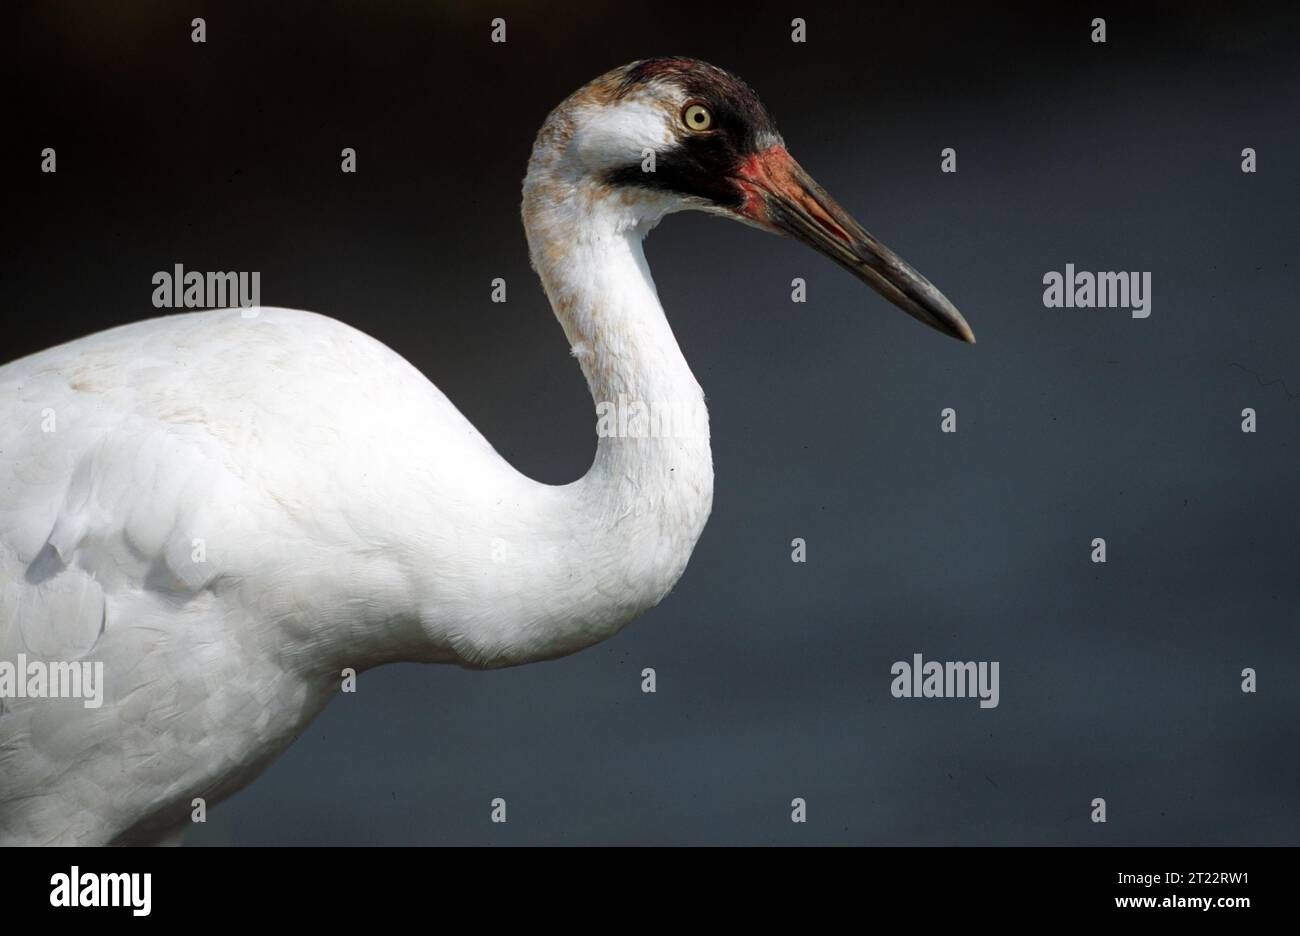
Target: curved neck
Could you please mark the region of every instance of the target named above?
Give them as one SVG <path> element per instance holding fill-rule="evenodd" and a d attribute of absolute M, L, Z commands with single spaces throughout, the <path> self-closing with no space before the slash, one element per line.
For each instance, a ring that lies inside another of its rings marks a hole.
<path fill-rule="evenodd" d="M 580 187 L 541 185 L 535 165 L 526 180 L 523 215 L 532 261 L 597 404 L 624 394 L 646 400 L 661 396 L 683 396 L 702 400 L 703 394 L 684 359 L 662 309 L 641 243 L 666 211 L 652 198 L 637 200 Z M 558 198 L 556 188 L 566 192 Z"/>
<path fill-rule="evenodd" d="M 604 200 L 532 167 L 525 184 L 524 216 L 532 259 L 591 389 L 599 441 L 592 466 L 581 479 L 561 487 L 538 483 L 513 470 L 494 453 L 477 466 L 482 482 L 450 493 L 431 484 L 424 493 L 439 511 L 429 517 L 413 512 L 398 534 L 386 525 L 373 539 L 400 542 L 413 581 L 399 596 L 370 602 L 376 613 L 358 620 L 356 601 L 349 600 L 359 583 L 388 569 L 367 559 L 346 576 L 334 575 L 342 590 L 329 598 L 300 654 L 319 662 L 321 643 L 337 648 L 322 671 L 337 672 L 340 666 L 363 668 L 397 660 L 455 662 L 474 667 L 500 667 L 563 656 L 603 640 L 662 599 L 680 577 L 711 511 L 713 472 L 703 394 L 684 359 L 661 308 L 642 250 L 642 239 L 662 213 L 657 206 Z M 436 439 L 420 450 L 411 470 L 393 474 L 393 491 L 408 491 L 413 478 L 426 478 L 419 465 L 437 457 Z M 391 593 L 392 583 L 380 576 L 371 586 L 377 596 Z"/>
<path fill-rule="evenodd" d="M 641 200 L 561 179 L 535 157 L 525 183 L 523 213 L 532 261 L 589 385 L 595 407 L 599 443 L 592 467 L 580 481 L 559 489 L 567 526 L 575 532 L 573 566 L 595 585 L 591 595 L 566 595 L 557 613 L 608 635 L 642 611 L 656 604 L 679 578 L 711 510 L 713 473 L 704 395 L 682 354 L 661 306 L 641 245 L 644 237 L 669 207 L 650 198 Z"/>

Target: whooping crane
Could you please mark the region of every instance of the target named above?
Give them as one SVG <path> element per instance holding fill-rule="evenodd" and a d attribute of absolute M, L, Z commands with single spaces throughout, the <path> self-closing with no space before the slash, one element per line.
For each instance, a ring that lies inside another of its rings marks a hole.
<path fill-rule="evenodd" d="M 172 840 L 183 829 L 196 796 L 212 804 L 245 785 L 291 742 L 339 688 L 341 671 L 397 661 L 425 661 L 488 669 L 562 657 L 607 638 L 664 597 L 681 575 L 711 510 L 713 473 L 706 420 L 694 433 L 603 433 L 587 475 L 561 487 L 534 482 L 511 467 L 433 384 L 398 354 L 349 325 L 309 312 L 264 308 L 205 311 L 146 320 L 73 341 L 0 367 L 0 660 L 10 663 L 10 689 L 0 701 L 0 842 L 127 843 Z M 733 75 L 697 60 L 659 57 L 615 69 L 578 90 L 550 114 L 536 139 L 524 184 L 522 214 L 532 261 L 597 403 L 623 400 L 703 410 L 703 395 L 664 317 L 641 242 L 665 214 L 688 209 L 707 211 L 798 239 L 823 253 L 917 319 L 964 342 L 975 340 L 963 317 L 927 280 L 866 232 L 793 160 L 756 95 Z M 18 697 L 13 676 L 34 691 L 30 671 L 67 682 L 70 662 L 103 663 L 103 705 L 89 708 L 83 700 Z"/>

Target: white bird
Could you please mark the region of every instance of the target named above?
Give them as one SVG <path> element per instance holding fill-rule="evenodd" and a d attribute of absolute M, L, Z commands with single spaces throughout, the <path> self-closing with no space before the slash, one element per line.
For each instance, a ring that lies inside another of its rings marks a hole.
<path fill-rule="evenodd" d="M 0 841 L 8 843 L 142 843 L 175 841 L 200 797 L 209 807 L 251 781 L 339 691 L 342 673 L 399 660 L 493 668 L 561 657 L 606 639 L 665 596 L 681 575 L 712 507 L 713 472 L 706 420 L 689 431 L 645 435 L 636 420 L 600 437 L 587 475 L 562 487 L 533 482 L 510 466 L 432 383 L 394 351 L 350 326 L 310 312 L 264 308 L 205 311 L 143 321 L 73 341 L 0 367 L 0 666 L 9 661 L 8 691 L 0 668 Z M 968 343 L 974 337 L 958 312 L 930 283 L 864 231 L 793 161 L 756 95 L 734 75 L 696 60 L 650 59 L 613 70 L 578 90 L 548 116 L 534 145 L 524 186 L 522 212 L 531 258 L 597 404 L 703 413 L 703 395 L 664 316 L 641 246 L 646 234 L 671 211 L 701 209 L 795 237 L 831 257 L 913 316 Z M 102 706 L 71 698 L 35 698 L 31 672 L 90 660 L 103 665 Z"/>

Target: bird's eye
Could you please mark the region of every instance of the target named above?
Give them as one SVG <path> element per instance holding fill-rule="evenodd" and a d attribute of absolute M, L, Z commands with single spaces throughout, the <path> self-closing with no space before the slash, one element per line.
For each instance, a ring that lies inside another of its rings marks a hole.
<path fill-rule="evenodd" d="M 710 129 L 713 123 L 713 116 L 709 109 L 700 103 L 690 103 L 683 109 L 682 116 L 683 122 L 687 128 L 693 131 L 704 131 Z"/>

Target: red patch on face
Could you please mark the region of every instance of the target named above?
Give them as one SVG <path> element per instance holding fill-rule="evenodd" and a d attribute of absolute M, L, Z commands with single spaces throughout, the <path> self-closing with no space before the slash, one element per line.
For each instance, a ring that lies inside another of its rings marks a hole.
<path fill-rule="evenodd" d="M 839 210 L 782 146 L 773 146 L 748 158 L 736 169 L 736 179 L 746 197 L 739 211 L 753 221 L 767 223 L 766 201 L 769 196 L 798 206 L 830 234 L 848 243 L 852 243 L 853 238 L 836 220 L 832 212 Z"/>
<path fill-rule="evenodd" d="M 746 180 L 738 179 L 739 186 L 743 194 L 744 199 L 738 209 L 739 213 L 750 220 L 766 224 L 768 223 L 766 196 L 757 185 Z"/>

